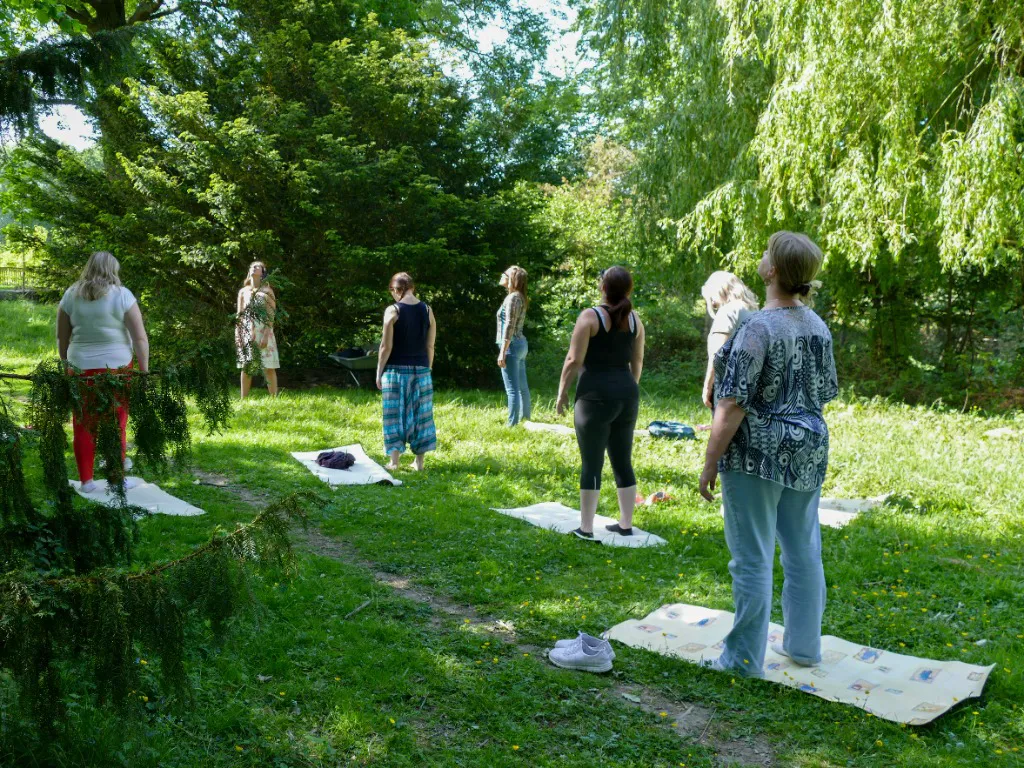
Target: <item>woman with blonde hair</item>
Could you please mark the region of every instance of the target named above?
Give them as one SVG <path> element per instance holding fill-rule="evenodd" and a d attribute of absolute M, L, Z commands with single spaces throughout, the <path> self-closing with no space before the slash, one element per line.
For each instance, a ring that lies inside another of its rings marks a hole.
<path fill-rule="evenodd" d="M 281 365 L 273 325 L 277 307 L 275 294 L 269 283 L 265 282 L 268 272 L 266 265 L 260 261 L 254 261 L 249 266 L 247 276 L 237 296 L 237 310 L 236 341 L 238 367 L 241 371 L 240 392 L 241 400 L 248 396 L 251 387 L 252 375 L 245 369 L 253 359 L 255 349 L 259 350 L 261 368 L 265 377 L 270 395 L 276 397 L 278 393 L 277 371 Z"/>
<path fill-rule="evenodd" d="M 89 395 L 90 377 L 106 373 L 127 375 L 134 369 L 133 358 L 137 357 L 139 370 L 147 374 L 149 366 L 149 343 L 139 306 L 133 294 L 120 283 L 118 260 L 109 252 L 99 251 L 91 254 L 79 279 L 64 294 L 59 305 L 57 321 L 58 354 L 75 375 L 83 377 L 86 388 L 85 395 L 73 413 L 73 449 L 82 491 L 88 493 L 95 490 L 94 465 L 99 414 L 89 412 L 94 404 Z M 116 412 L 122 447 L 122 461 L 126 461 L 128 402 L 122 398 L 116 403 Z M 125 481 L 125 488 L 135 487 L 136 481 L 128 477 Z"/>
<path fill-rule="evenodd" d="M 839 393 L 830 330 L 807 303 L 819 283 L 814 279 L 823 261 L 822 252 L 806 235 L 782 231 L 772 235 L 758 268 L 768 295 L 763 310 L 753 314 L 722 347 L 715 358 L 716 377 L 713 425 L 699 484 L 700 495 L 712 502 L 716 478 L 720 475 L 736 617 L 715 666 L 753 677 L 762 677 L 772 603 L 775 541 L 779 540 L 784 576 L 782 602 L 785 632 L 781 643 L 773 643 L 771 650 L 799 665 L 812 666 L 819 662 L 825 590 L 818 511 L 819 498 L 828 463 L 829 435 L 822 408 Z"/>
<path fill-rule="evenodd" d="M 756 295 L 733 273 L 725 271 L 716 271 L 710 276 L 702 287 L 701 292 L 706 304 L 708 313 L 713 321 L 707 340 L 708 361 L 702 396 L 705 405 L 711 409 L 714 385 L 714 359 L 717 352 L 732 335 L 736 329 L 751 313 L 758 310 L 759 304 Z"/>
<path fill-rule="evenodd" d="M 527 303 L 527 271 L 518 266 L 510 266 L 501 276 L 498 284 L 507 289 L 507 295 L 497 313 L 497 328 L 496 343 L 499 348 L 497 364 L 501 369 L 508 400 L 508 426 L 514 426 L 521 420 L 529 420 L 531 413 L 531 403 L 525 361 L 528 351 L 527 339 L 523 333 Z"/>
<path fill-rule="evenodd" d="M 381 342 L 379 350 L 376 382 L 383 395 L 383 428 L 385 451 L 391 457 L 386 469 L 398 470 L 400 457 L 407 444 L 415 456 L 414 467 L 417 471 L 423 470 L 425 453 L 436 449 L 436 433 L 433 417 L 433 399 L 432 368 L 436 335 L 436 324 L 432 309 L 415 295 L 415 286 L 410 275 L 401 272 L 394 275 L 389 282 L 389 291 L 394 301 L 385 312 Z"/>

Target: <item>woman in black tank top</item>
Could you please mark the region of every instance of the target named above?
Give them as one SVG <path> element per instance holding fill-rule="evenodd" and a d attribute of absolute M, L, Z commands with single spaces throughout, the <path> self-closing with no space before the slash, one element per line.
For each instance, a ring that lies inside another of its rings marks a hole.
<path fill-rule="evenodd" d="M 389 289 L 395 301 L 385 312 L 382 339 L 379 351 L 376 383 L 383 394 L 383 427 L 385 452 L 391 457 L 386 469 L 398 470 L 399 459 L 407 444 L 415 455 L 414 468 L 422 471 L 425 453 L 436 449 L 436 436 L 432 408 L 433 388 L 431 370 L 433 361 L 436 326 L 432 310 L 415 296 L 413 280 L 406 272 L 392 276 Z"/>
<path fill-rule="evenodd" d="M 632 535 L 632 516 L 635 503 L 636 483 L 631 460 L 633 433 L 638 413 L 639 383 L 643 364 L 645 329 L 631 306 L 632 277 L 626 269 L 614 266 L 601 274 L 602 305 L 583 311 L 578 317 L 562 372 L 556 408 L 560 416 L 568 405 L 568 388 L 582 367 L 577 384 L 574 411 L 574 421 L 581 458 L 581 526 L 573 533 L 580 538 L 593 541 L 593 523 L 598 504 L 604 455 L 607 450 L 616 483 L 620 516 L 617 524 L 605 526 L 611 532 L 625 536 Z"/>

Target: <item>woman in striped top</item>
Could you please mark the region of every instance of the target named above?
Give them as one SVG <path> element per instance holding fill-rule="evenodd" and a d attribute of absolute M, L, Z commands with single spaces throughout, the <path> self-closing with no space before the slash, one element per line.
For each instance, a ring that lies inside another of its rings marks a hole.
<path fill-rule="evenodd" d="M 514 426 L 522 420 L 529 420 L 531 411 L 530 394 L 527 379 L 525 361 L 528 351 L 528 344 L 523 332 L 527 302 L 526 296 L 527 284 L 527 272 L 519 266 L 511 266 L 501 276 L 499 284 L 507 289 L 508 293 L 497 313 L 497 326 L 496 343 L 499 348 L 497 364 L 501 369 L 508 400 L 508 426 Z"/>

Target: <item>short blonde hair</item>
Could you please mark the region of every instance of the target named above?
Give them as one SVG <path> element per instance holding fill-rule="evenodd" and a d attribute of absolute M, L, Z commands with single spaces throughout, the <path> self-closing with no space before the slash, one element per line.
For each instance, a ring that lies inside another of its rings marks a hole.
<path fill-rule="evenodd" d="M 757 311 L 759 307 L 759 302 L 755 294 L 733 273 L 726 271 L 715 271 L 702 286 L 701 293 L 707 304 L 709 314 L 714 318 L 718 309 L 731 301 L 741 301 L 750 311 Z"/>
<path fill-rule="evenodd" d="M 98 251 L 91 254 L 78 280 L 73 286 L 78 296 L 90 301 L 99 299 L 106 295 L 112 286 L 120 287 L 122 284 L 119 277 L 119 261 L 108 251 Z"/>
<path fill-rule="evenodd" d="M 823 254 L 819 247 L 805 234 L 786 231 L 777 231 L 769 239 L 767 252 L 770 265 L 775 269 L 779 288 L 786 293 L 811 298 L 813 294 L 822 284 L 814 279 L 821 267 L 823 260 Z"/>

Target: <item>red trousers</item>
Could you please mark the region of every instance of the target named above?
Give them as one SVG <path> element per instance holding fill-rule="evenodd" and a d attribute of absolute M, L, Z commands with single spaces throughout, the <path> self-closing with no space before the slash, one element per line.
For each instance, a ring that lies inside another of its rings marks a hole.
<path fill-rule="evenodd" d="M 96 444 L 96 432 L 101 415 L 89 411 L 96 406 L 87 389 L 82 398 L 83 413 L 79 413 L 76 408 L 73 412 L 73 450 L 80 480 L 83 484 L 93 479 Z M 127 449 L 126 430 L 128 415 L 128 403 L 126 397 L 118 397 L 116 411 L 122 447 L 122 462 L 125 458 Z M 82 377 L 106 373 L 127 373 L 134 369 L 134 362 L 119 369 L 88 369 L 81 372 Z M 93 386 L 91 380 L 82 382 L 86 388 Z"/>

